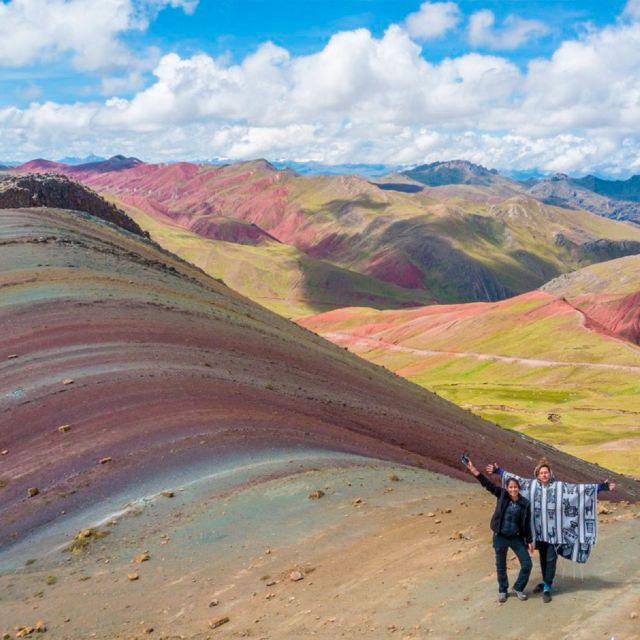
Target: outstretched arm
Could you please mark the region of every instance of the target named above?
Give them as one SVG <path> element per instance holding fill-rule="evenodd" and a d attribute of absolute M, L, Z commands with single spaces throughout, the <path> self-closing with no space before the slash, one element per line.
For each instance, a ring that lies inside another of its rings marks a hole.
<path fill-rule="evenodd" d="M 471 460 L 468 461 L 467 467 L 469 470 L 483 486 L 488 491 L 497 497 L 499 497 L 502 490 L 491 482 L 487 477 L 480 473 L 476 467 L 473 464 Z"/>
<path fill-rule="evenodd" d="M 615 481 L 611 481 L 608 479 L 603 482 L 604 483 L 598 483 L 597 488 L 598 492 L 603 491 L 614 491 L 616 487 L 616 483 Z"/>

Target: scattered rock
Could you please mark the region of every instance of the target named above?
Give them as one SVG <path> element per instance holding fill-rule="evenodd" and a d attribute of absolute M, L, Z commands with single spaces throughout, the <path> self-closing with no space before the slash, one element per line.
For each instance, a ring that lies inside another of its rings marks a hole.
<path fill-rule="evenodd" d="M 217 599 L 213 599 L 209 602 L 209 606 L 210 608 L 215 607 L 219 605 L 219 600 Z"/>
<path fill-rule="evenodd" d="M 230 618 L 228 616 L 224 616 L 222 617 L 216 618 L 209 621 L 209 626 L 212 630 L 213 629 L 217 628 L 229 622 Z"/>
<path fill-rule="evenodd" d="M 36 626 L 20 626 L 16 627 L 16 638 L 22 638 L 27 637 L 31 635 L 35 632 L 39 633 L 43 633 L 47 631 L 47 628 L 45 622 L 41 620 L 36 623 Z M 9 634 L 5 634 L 4 638 L 8 637 L 10 638 Z"/>
<path fill-rule="evenodd" d="M 148 634 L 149 634 L 153 633 L 154 629 L 153 627 L 149 627 L 145 629 L 145 633 Z"/>
<path fill-rule="evenodd" d="M 358 497 L 353 501 L 353 505 L 357 505 L 365 503 L 364 502 L 362 498 Z"/>
<path fill-rule="evenodd" d="M 308 495 L 309 499 L 319 499 L 325 496 L 325 492 L 321 490 L 315 490 Z"/>
<path fill-rule="evenodd" d="M 168 498 L 173 498 L 175 495 L 173 491 L 169 490 L 166 490 L 161 492 L 161 495 Z"/>
<path fill-rule="evenodd" d="M 0 452 L 1 455 L 6 455 L 10 452 L 6 449 L 5 449 Z"/>
<path fill-rule="evenodd" d="M 400 480 L 400 478 L 395 474 L 390 474 L 389 476 L 389 480 L 395 482 L 401 481 Z"/>
<path fill-rule="evenodd" d="M 630 617 L 632 619 L 637 619 L 639 615 L 638 613 L 634 611 L 635 612 L 631 612 Z"/>
<path fill-rule="evenodd" d="M 305 576 L 302 572 L 298 570 L 293 570 L 289 575 L 290 580 L 295 582 L 298 581 L 303 580 Z"/>
<path fill-rule="evenodd" d="M 69 378 L 65 379 L 64 379 L 62 383 L 64 385 L 70 385 L 74 383 L 74 380 Z"/>
<path fill-rule="evenodd" d="M 150 560 L 150 554 L 146 552 L 139 554 L 135 557 L 134 562 L 138 564 L 145 562 L 149 560 Z"/>
<path fill-rule="evenodd" d="M 433 512 L 428 512 L 426 515 L 431 518 L 431 517 L 435 517 L 435 513 Z"/>
<path fill-rule="evenodd" d="M 58 432 L 65 433 L 63 432 L 68 432 L 70 429 L 71 428 L 69 424 L 65 424 L 58 427 Z"/>
<path fill-rule="evenodd" d="M 28 488 L 27 494 L 29 498 L 33 497 L 39 494 L 39 489 L 36 487 L 30 487 L 32 488 Z"/>
<path fill-rule="evenodd" d="M 266 583 L 266 586 L 269 587 L 273 586 L 277 584 L 277 581 L 273 580 L 270 581 Z"/>
<path fill-rule="evenodd" d="M 437 519 L 433 522 L 436 524 L 440 524 L 442 522 L 441 519 Z"/>
<path fill-rule="evenodd" d="M 83 553 L 93 539 L 101 539 L 107 536 L 108 532 L 100 531 L 96 529 L 88 528 L 80 531 L 73 539 L 69 546 L 66 550 L 72 553 L 76 554 Z"/>
<path fill-rule="evenodd" d="M 446 508 L 444 511 L 444 513 L 448 514 L 452 513 L 452 509 L 450 508 Z"/>
<path fill-rule="evenodd" d="M 456 540 L 465 539 L 465 537 L 462 532 L 458 531 L 459 532 L 454 532 L 450 537 L 449 539 L 452 540 Z"/>
<path fill-rule="evenodd" d="M 101 464 L 105 464 L 108 463 L 112 461 L 112 458 L 110 457 L 104 457 L 99 460 L 100 465 Z"/>
<path fill-rule="evenodd" d="M 612 512 L 605 506 L 604 505 L 600 505 L 597 510 L 597 514 L 600 515 L 608 514 Z"/>
<path fill-rule="evenodd" d="M 130 581 L 135 581 L 139 580 L 139 574 L 136 572 L 132 573 L 128 573 L 127 575 L 127 579 Z"/>
<path fill-rule="evenodd" d="M 547 416 L 547 420 L 554 423 L 557 423 L 561 421 L 561 415 L 556 413 L 549 413 Z"/>
<path fill-rule="evenodd" d="M 7 359 L 14 359 L 18 357 L 18 355 L 16 354 L 11 354 L 7 356 Z"/>

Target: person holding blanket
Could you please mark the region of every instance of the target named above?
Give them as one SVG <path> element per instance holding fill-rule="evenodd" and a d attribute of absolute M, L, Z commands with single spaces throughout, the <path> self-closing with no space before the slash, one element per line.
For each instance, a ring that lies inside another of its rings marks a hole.
<path fill-rule="evenodd" d="M 499 487 L 481 473 L 465 455 L 466 465 L 469 470 L 488 491 L 497 497 L 496 507 L 490 525 L 493 532 L 493 547 L 495 551 L 497 575 L 499 591 L 498 601 L 502 603 L 506 602 L 508 595 L 507 554 L 509 547 L 514 551 L 520 563 L 520 571 L 514 586 L 514 594 L 520 600 L 524 601 L 529 598 L 524 591 L 532 569 L 532 562 L 527 551 L 528 546 L 529 553 L 533 553 L 530 507 L 528 500 L 520 494 L 520 484 L 515 478 L 511 478 L 506 484 L 506 488 Z"/>
<path fill-rule="evenodd" d="M 485 468 L 488 474 L 496 473 L 501 476 L 504 487 L 515 478 L 520 483 L 521 489 L 530 502 L 532 515 L 531 521 L 532 535 L 540 557 L 540 564 L 543 581 L 534 588 L 534 593 L 543 592 L 543 603 L 549 603 L 552 599 L 551 593 L 558 555 L 579 563 L 585 563 L 597 538 L 597 512 L 596 503 L 598 491 L 614 491 L 616 484 L 607 480 L 603 483 L 579 484 L 556 481 L 549 462 L 543 458 L 534 469 L 534 478 L 526 479 L 506 471 L 496 463 L 490 464 Z"/>

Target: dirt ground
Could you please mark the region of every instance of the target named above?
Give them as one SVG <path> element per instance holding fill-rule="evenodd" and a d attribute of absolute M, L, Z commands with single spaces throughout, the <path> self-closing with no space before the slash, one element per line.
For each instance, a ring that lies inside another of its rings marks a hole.
<path fill-rule="evenodd" d="M 599 540 L 586 566 L 559 560 L 554 601 L 545 605 L 537 594 L 524 603 L 510 597 L 506 604 L 498 604 L 489 522 L 495 499 L 480 487 L 418 470 L 380 464 L 323 469 L 257 483 L 236 492 L 216 493 L 211 486 L 175 488 L 175 497 L 161 496 L 111 519 L 97 529 L 109 534 L 97 540 L 92 535 L 85 551 L 75 554 L 36 542 L 0 559 L 0 633 L 15 639 L 19 626 L 34 626 L 41 620 L 48 630 L 33 637 L 77 640 L 91 638 L 262 638 L 502 638 L 506 640 L 552 638 L 633 640 L 640 637 L 640 509 L 639 505 L 600 503 Z M 540 578 L 537 555 L 528 592 Z M 510 576 L 513 581 L 518 564 L 512 557 Z"/>

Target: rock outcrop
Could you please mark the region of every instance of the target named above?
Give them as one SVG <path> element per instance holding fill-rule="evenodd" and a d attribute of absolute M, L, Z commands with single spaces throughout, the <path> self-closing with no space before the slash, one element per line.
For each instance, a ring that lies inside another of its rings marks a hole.
<path fill-rule="evenodd" d="M 36 207 L 62 208 L 81 211 L 116 225 L 139 236 L 148 237 L 146 233 L 128 216 L 120 209 L 107 201 L 91 189 L 80 184 L 62 175 L 45 173 L 16 176 L 0 177 L 0 209 Z"/>

